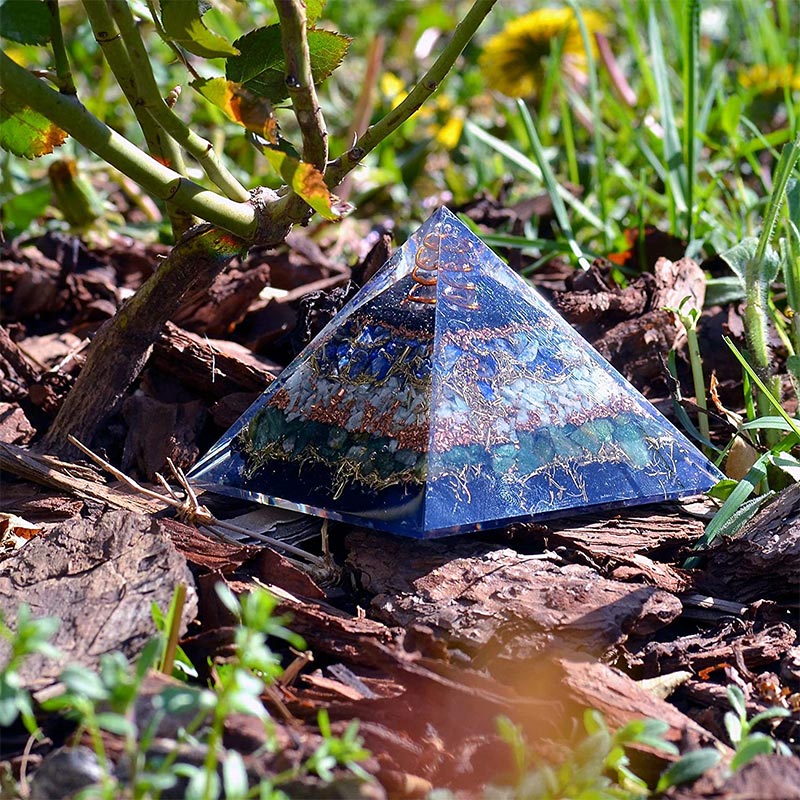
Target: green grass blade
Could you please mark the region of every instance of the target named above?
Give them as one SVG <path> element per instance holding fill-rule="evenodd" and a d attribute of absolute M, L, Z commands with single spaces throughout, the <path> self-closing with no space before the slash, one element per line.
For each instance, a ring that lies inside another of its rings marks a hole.
<path fill-rule="evenodd" d="M 695 188 L 697 148 L 696 129 L 698 113 L 698 98 L 699 64 L 698 60 L 700 4 L 698 0 L 686 0 L 684 11 L 685 15 L 684 52 L 684 69 L 683 74 L 685 101 L 684 108 L 684 127 L 683 154 L 686 167 L 686 201 L 687 205 L 686 228 L 686 241 L 691 242 L 694 237 L 695 211 Z"/>
<path fill-rule="evenodd" d="M 784 203 L 788 184 L 800 155 L 800 134 L 799 132 L 793 143 L 784 147 L 775 170 L 773 181 L 774 185 L 764 217 L 761 233 L 754 258 L 754 268 L 757 269 L 764 263 L 766 251 L 775 229 L 781 209 Z"/>
<path fill-rule="evenodd" d="M 659 24 L 655 12 L 657 7 L 654 3 L 649 9 L 648 28 L 648 36 L 659 105 L 663 132 L 662 143 L 663 161 L 667 171 L 667 185 L 674 207 L 674 215 L 685 212 L 687 208 L 684 188 L 685 184 L 685 174 L 679 134 L 670 92 L 670 82 L 659 29 Z M 677 219 L 672 219 L 672 232 L 677 235 Z"/>
<path fill-rule="evenodd" d="M 468 119 L 465 123 L 465 128 L 472 136 L 490 147 L 508 160 L 527 172 L 539 181 L 545 182 L 541 169 L 530 159 L 512 146 L 485 131 Z M 564 202 L 568 205 L 587 223 L 599 231 L 603 231 L 603 221 L 565 188 L 559 184 L 557 188 L 557 192 Z"/>
<path fill-rule="evenodd" d="M 730 338 L 724 335 L 722 340 L 726 343 L 749 377 L 758 387 L 772 406 L 778 413 L 789 425 L 794 434 L 800 437 L 800 426 L 797 421 L 790 417 L 781 404 L 770 391 L 752 367 L 747 361 Z"/>
<path fill-rule="evenodd" d="M 599 90 L 596 65 L 592 42 L 581 11 L 575 0 L 567 0 L 568 5 L 573 11 L 577 20 L 585 53 L 588 82 L 588 89 L 592 118 L 592 137 L 595 159 L 595 176 L 600 216 L 603 221 L 604 249 L 608 253 L 611 249 L 611 240 L 607 233 L 609 218 L 606 173 L 606 153 L 599 99 Z"/>
<path fill-rule="evenodd" d="M 581 268 L 588 271 L 590 265 L 575 238 L 565 205 L 558 191 L 560 186 L 547 160 L 532 118 L 524 101 L 518 100 L 517 105 L 534 157 L 540 168 L 547 191 L 549 195 L 557 222 L 563 235 L 569 244 L 570 250 Z"/>
<path fill-rule="evenodd" d="M 724 503 L 707 526 L 703 535 L 692 549 L 702 549 L 724 533 L 732 531 L 739 518 L 738 513 L 755 490 L 758 485 L 766 478 L 769 453 L 765 453 L 760 456 L 745 476 L 732 491 Z M 683 565 L 689 569 L 698 565 L 698 557 L 690 557 Z"/>

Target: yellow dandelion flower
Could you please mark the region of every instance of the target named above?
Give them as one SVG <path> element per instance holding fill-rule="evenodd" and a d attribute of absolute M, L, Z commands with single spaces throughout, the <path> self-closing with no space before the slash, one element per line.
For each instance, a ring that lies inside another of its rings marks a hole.
<path fill-rule="evenodd" d="M 562 51 L 562 66 L 568 71 L 585 72 L 586 55 L 576 16 L 571 8 L 543 8 L 525 15 L 508 23 L 504 29 L 488 41 L 479 59 L 479 64 L 488 86 L 510 97 L 527 97 L 536 94 L 543 82 L 545 71 L 545 59 L 553 50 L 560 37 L 565 37 Z M 596 31 L 603 31 L 606 25 L 600 14 L 592 11 L 584 11 L 582 16 L 590 36 Z M 597 50 L 592 40 L 593 54 Z"/>
<path fill-rule="evenodd" d="M 391 103 L 392 109 L 396 108 L 405 98 L 408 94 L 405 87 L 405 84 L 402 79 L 392 72 L 386 72 L 381 76 L 380 83 L 380 89 L 384 98 Z"/>
<path fill-rule="evenodd" d="M 435 131 L 435 140 L 446 150 L 453 150 L 457 146 L 462 134 L 464 125 L 464 119 L 458 115 L 452 115 L 447 122 Z"/>
<path fill-rule="evenodd" d="M 745 70 L 739 74 L 739 83 L 745 88 L 754 89 L 762 94 L 783 93 L 785 86 L 793 91 L 800 90 L 800 74 L 792 65 L 785 65 L 781 67 L 769 67 L 763 64 L 759 64 Z"/>

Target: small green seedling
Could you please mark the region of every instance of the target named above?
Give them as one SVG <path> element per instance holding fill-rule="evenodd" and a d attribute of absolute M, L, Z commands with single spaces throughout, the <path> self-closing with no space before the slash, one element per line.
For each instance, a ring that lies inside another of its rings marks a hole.
<path fill-rule="evenodd" d="M 780 707 L 774 707 L 764 710 L 748 720 L 744 694 L 738 686 L 731 685 L 726 688 L 727 698 L 733 710 L 725 713 L 724 720 L 725 727 L 735 751 L 730 767 L 732 771 L 738 770 L 758 755 L 770 755 L 776 753 L 789 756 L 791 752 L 787 746 L 765 734 L 754 730 L 759 724 L 768 720 L 789 717 L 790 713 L 788 709 Z"/>

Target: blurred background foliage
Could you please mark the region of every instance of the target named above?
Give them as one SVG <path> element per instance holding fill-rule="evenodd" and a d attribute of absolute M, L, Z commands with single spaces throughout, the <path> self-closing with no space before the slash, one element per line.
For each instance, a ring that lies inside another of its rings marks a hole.
<path fill-rule="evenodd" d="M 694 112 L 685 104 L 684 0 L 619 0 L 576 4 L 592 48 L 587 58 L 572 5 L 505 0 L 498 4 L 433 99 L 375 151 L 339 190 L 355 207 L 354 220 L 392 219 L 399 241 L 439 203 L 458 207 L 485 193 L 510 205 L 546 191 L 519 109 L 504 92 L 523 95 L 538 132 L 543 156 L 555 177 L 580 203 L 570 203 L 570 233 L 586 252 L 604 254 L 629 248 L 630 232 L 651 224 L 685 239 L 691 233 L 690 252 L 714 255 L 758 231 L 779 147 L 796 135 L 800 91 L 800 5 L 794 0 L 705 2 L 700 6 L 699 91 Z M 318 25 L 353 37 L 347 58 L 320 91 L 334 157 L 348 148 L 354 134 L 395 106 L 429 65 L 469 3 L 461 0 L 328 1 Z M 52 160 L 71 155 L 107 202 L 119 182 L 131 201 L 147 208 L 134 187 L 69 141 L 52 155 L 32 162 L 2 153 L 3 226 L 6 238 L 35 231 L 47 218 L 57 217 L 47 171 Z M 175 86 L 183 86 L 175 110 L 201 134 L 211 140 L 244 186 L 279 186 L 280 180 L 238 127 L 187 85 L 192 76 L 146 22 L 142 23 L 158 81 L 165 95 Z M 65 2 L 62 11 L 68 51 L 82 101 L 98 117 L 140 145 L 142 136 L 100 53 L 79 2 Z M 230 41 L 277 18 L 271 1 L 214 0 L 203 22 Z M 533 257 L 563 248 L 558 223 L 534 217 L 523 231 Z M 693 113 L 699 157 L 693 176 L 665 143 L 679 141 L 689 113 Z M 10 56 L 28 67 L 49 67 L 49 49 L 5 42 Z M 204 77 L 223 75 L 224 61 L 196 59 L 195 68 Z M 294 139 L 291 114 L 276 110 L 285 138 Z M 695 213 L 690 229 L 686 221 L 687 182 L 691 180 Z M 144 20 L 149 16 L 146 3 L 134 0 L 134 11 Z M 203 183 L 202 171 L 190 165 L 190 177 Z M 141 235 L 156 227 L 146 213 Z M 599 49 L 592 39 L 599 32 L 606 46 Z"/>

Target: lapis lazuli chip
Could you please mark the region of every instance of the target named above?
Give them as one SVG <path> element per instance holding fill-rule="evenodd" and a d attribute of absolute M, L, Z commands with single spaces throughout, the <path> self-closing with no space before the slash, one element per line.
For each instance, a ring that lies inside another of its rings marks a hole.
<path fill-rule="evenodd" d="M 190 481 L 200 488 L 413 537 L 428 537 L 498 527 L 510 522 L 655 502 L 702 493 L 722 477 L 715 467 L 515 273 L 444 207 L 435 213 L 340 312 L 190 472 Z"/>

